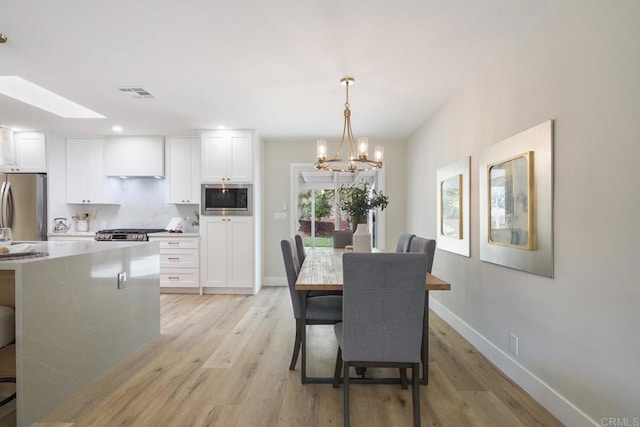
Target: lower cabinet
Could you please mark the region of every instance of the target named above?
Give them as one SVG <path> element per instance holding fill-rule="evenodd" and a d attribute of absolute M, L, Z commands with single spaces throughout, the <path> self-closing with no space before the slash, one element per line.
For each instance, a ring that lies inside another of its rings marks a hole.
<path fill-rule="evenodd" d="M 254 271 L 253 250 L 254 252 L 253 217 L 233 216 L 211 216 L 206 218 L 201 216 L 200 223 L 200 230 L 202 238 L 201 267 L 201 284 L 205 293 L 253 293 Z"/>
<path fill-rule="evenodd" d="M 154 234 L 149 236 L 149 240 L 159 242 L 160 250 L 160 282 L 161 292 L 173 292 L 200 293 L 199 268 L 199 235 L 177 237 Z"/>

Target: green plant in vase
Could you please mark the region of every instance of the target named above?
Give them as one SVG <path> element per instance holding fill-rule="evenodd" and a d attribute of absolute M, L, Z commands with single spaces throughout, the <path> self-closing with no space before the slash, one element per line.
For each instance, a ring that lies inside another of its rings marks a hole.
<path fill-rule="evenodd" d="M 339 191 L 340 200 L 338 205 L 341 210 L 349 214 L 351 221 L 352 231 L 355 232 L 356 228 L 359 223 L 366 223 L 366 219 L 369 211 L 376 208 L 383 210 L 388 206 L 388 196 L 377 190 L 372 190 L 369 183 L 363 181 L 359 184 L 349 185 L 344 185 L 340 187 Z"/>

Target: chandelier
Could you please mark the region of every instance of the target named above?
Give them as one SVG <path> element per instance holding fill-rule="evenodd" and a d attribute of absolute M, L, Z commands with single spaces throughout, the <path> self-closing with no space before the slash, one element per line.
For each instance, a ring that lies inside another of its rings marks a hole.
<path fill-rule="evenodd" d="M 345 77 L 340 80 L 342 85 L 346 87 L 346 97 L 344 115 L 344 122 L 342 138 L 334 156 L 328 160 L 327 155 L 327 141 L 322 139 L 317 141 L 317 160 L 313 167 L 319 170 L 334 172 L 356 172 L 367 171 L 381 168 L 383 164 L 383 157 L 384 149 L 381 145 L 375 147 L 373 160 L 368 158 L 368 138 L 360 137 L 356 143 L 351 127 L 351 113 L 349 101 L 349 87 L 355 83 L 355 79 L 351 77 Z M 345 145 L 347 150 L 347 158 L 341 158 L 339 154 Z"/>

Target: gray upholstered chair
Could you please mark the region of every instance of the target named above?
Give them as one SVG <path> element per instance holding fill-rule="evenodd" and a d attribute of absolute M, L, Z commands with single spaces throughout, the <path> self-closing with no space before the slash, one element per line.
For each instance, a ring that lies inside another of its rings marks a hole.
<path fill-rule="evenodd" d="M 336 324 L 335 330 L 339 345 L 334 382 L 336 388 L 339 381 L 341 359 L 344 385 L 344 425 L 349 426 L 349 366 L 358 366 L 411 368 L 412 374 L 413 408 L 414 426 L 420 426 L 420 411 L 418 374 L 421 355 L 425 293 L 424 288 L 427 262 L 425 254 L 375 253 L 346 253 L 343 257 L 344 288 L 343 293 L 343 322 Z"/>
<path fill-rule="evenodd" d="M 353 234 L 351 230 L 333 230 L 333 248 L 343 248 L 348 245 L 352 245 L 353 241 Z"/>
<path fill-rule="evenodd" d="M 293 245 L 291 240 L 281 240 L 281 246 L 286 274 L 292 303 L 293 311 L 296 322 L 296 330 L 293 353 L 289 368 L 291 370 L 295 369 L 301 345 L 302 329 L 308 325 L 330 325 L 338 323 L 342 320 L 342 296 L 316 296 L 307 298 L 306 317 L 306 325 L 302 321 L 302 292 L 295 290 L 295 284 L 297 279 L 298 273 L 296 269 L 293 254 Z"/>
<path fill-rule="evenodd" d="M 410 245 L 412 240 L 415 236 L 414 234 L 408 233 L 403 233 L 399 235 L 399 236 L 396 249 L 396 252 L 409 252 Z"/>
<path fill-rule="evenodd" d="M 297 233 L 294 237 L 295 248 L 297 257 L 299 264 L 300 268 L 301 267 L 305 259 L 306 255 L 302 237 L 298 234 Z"/>
<path fill-rule="evenodd" d="M 0 306 L 0 350 L 15 341 L 15 312 L 13 308 L 8 306 Z M 0 376 L 0 383 L 16 383 L 16 376 Z M 0 405 L 1 407 L 17 397 L 15 392 L 5 397 L 0 400 Z"/>
<path fill-rule="evenodd" d="M 427 272 L 431 273 L 433 263 L 436 246 L 436 242 L 435 240 L 418 237 L 417 236 L 412 239 L 409 249 L 409 253 L 423 253 L 427 254 Z"/>

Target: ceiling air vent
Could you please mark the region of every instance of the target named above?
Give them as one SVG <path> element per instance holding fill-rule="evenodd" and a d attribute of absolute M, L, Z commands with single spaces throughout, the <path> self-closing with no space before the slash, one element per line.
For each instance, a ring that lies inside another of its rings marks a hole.
<path fill-rule="evenodd" d="M 118 88 L 120 92 L 127 94 L 133 98 L 155 98 L 152 94 L 143 88 L 138 86 L 128 86 L 124 87 L 120 87 Z"/>

